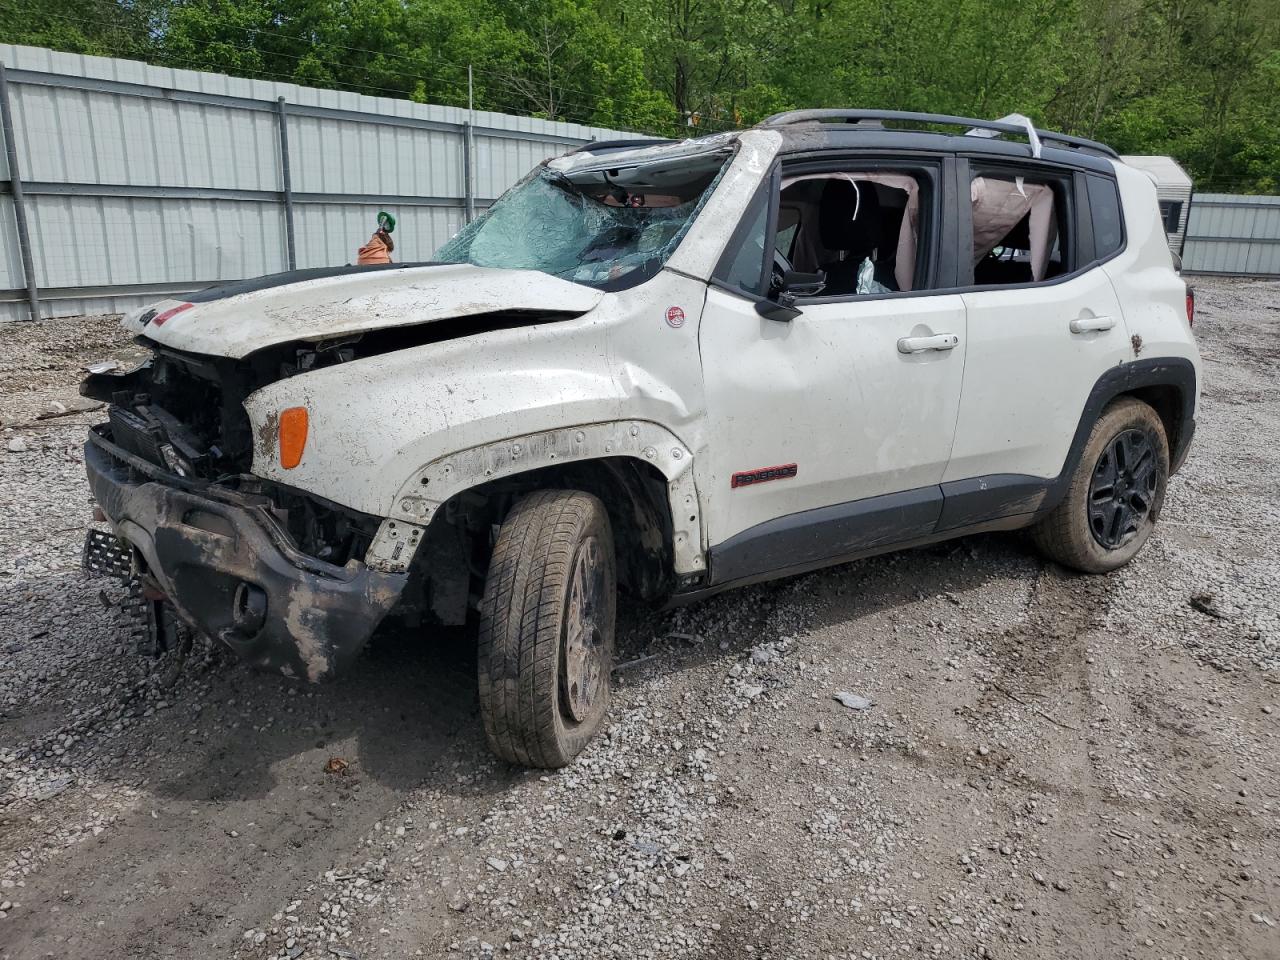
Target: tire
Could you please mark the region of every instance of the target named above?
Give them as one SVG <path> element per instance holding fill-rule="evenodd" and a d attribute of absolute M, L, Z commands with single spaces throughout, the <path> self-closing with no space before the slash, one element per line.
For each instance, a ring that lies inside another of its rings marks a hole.
<path fill-rule="evenodd" d="M 495 754 L 515 764 L 554 769 L 568 764 L 597 733 L 608 711 L 615 628 L 616 577 L 613 541 L 606 509 L 596 497 L 575 490 L 536 491 L 517 502 L 501 525 L 486 578 L 479 623 L 478 677 L 481 712 L 487 741 Z"/>
<path fill-rule="evenodd" d="M 1049 558 L 1065 566 L 1087 573 L 1105 573 L 1125 565 L 1139 552 L 1151 534 L 1163 504 L 1170 468 L 1169 448 L 1163 422 L 1152 407 L 1132 397 L 1122 397 L 1107 407 L 1094 425 L 1063 501 L 1031 530 L 1036 546 Z"/>

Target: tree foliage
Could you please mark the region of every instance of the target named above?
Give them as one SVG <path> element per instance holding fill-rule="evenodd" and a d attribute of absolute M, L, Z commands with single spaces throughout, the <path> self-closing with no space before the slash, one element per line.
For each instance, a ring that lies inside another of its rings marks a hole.
<path fill-rule="evenodd" d="M 0 42 L 20 43 L 430 102 L 497 110 L 668 135 L 707 132 L 747 125 L 782 109 L 815 106 L 868 106 L 993 117 L 1012 112 L 1026 113 L 1042 125 L 1105 140 L 1124 152 L 1172 154 L 1190 168 L 1201 190 L 1280 192 L 1280 0 L 953 0 L 945 5 L 932 0 L 39 0 L 0 0 Z"/>

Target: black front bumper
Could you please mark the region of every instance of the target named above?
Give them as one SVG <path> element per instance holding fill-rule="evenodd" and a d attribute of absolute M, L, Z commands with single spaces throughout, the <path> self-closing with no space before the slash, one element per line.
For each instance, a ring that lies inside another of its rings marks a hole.
<path fill-rule="evenodd" d="M 144 575 L 152 578 L 182 616 L 196 628 L 225 642 L 252 666 L 318 682 L 338 674 L 353 661 L 402 592 L 408 576 L 378 572 L 355 560 L 340 568 L 301 553 L 276 520 L 266 499 L 196 484 L 171 475 L 119 448 L 96 427 L 85 446 L 86 468 L 92 494 L 118 534 L 138 550 Z"/>

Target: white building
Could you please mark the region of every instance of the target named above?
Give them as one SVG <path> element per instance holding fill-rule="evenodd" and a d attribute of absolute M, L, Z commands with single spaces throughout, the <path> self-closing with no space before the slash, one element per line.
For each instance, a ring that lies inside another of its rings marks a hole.
<path fill-rule="evenodd" d="M 1120 157 L 1127 164 L 1148 173 L 1156 182 L 1160 208 L 1171 250 L 1178 256 L 1182 256 L 1193 189 L 1192 180 L 1185 170 L 1170 156 L 1142 156 L 1130 155 Z"/>

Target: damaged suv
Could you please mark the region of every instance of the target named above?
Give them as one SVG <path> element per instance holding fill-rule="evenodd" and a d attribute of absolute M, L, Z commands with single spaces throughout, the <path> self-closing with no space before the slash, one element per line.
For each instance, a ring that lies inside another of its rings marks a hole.
<path fill-rule="evenodd" d="M 85 448 L 90 487 L 141 593 L 257 666 L 315 682 L 342 672 L 392 610 L 412 624 L 476 624 L 482 722 L 493 750 L 517 764 L 563 766 L 598 731 L 607 710 L 618 590 L 646 600 L 676 600 L 969 533 L 1029 527 L 1047 556 L 1082 571 L 1107 572 L 1130 560 L 1146 541 L 1193 435 L 1200 376 L 1189 291 L 1174 270 L 1151 180 L 1098 143 L 1036 130 L 1029 123 L 875 111 L 800 111 L 777 116 L 750 130 L 694 140 L 597 143 L 543 164 L 441 248 L 432 263 L 302 271 L 224 286 L 128 315 L 124 323 L 153 356 L 129 374 L 91 374 L 82 392 L 112 405 Z"/>

